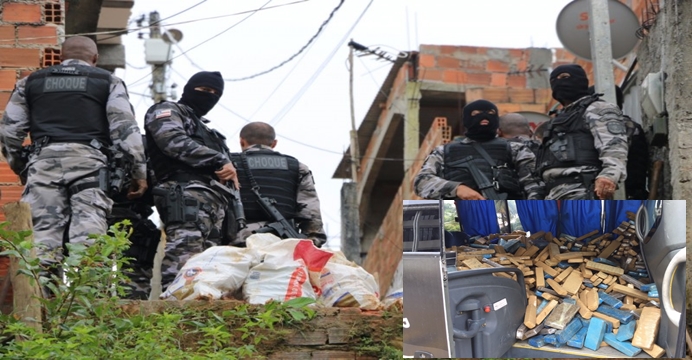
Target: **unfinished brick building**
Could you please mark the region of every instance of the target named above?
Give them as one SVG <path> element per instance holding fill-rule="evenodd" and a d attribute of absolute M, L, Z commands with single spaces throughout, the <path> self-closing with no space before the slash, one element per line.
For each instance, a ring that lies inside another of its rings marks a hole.
<path fill-rule="evenodd" d="M 359 165 L 356 194 L 359 200 L 361 245 L 365 269 L 378 274 L 384 292 L 401 258 L 400 252 L 402 232 L 402 199 L 417 199 L 412 189 L 413 178 L 420 168 L 425 157 L 435 147 L 448 141 L 459 132 L 458 125 L 462 108 L 468 102 L 483 98 L 497 103 L 501 114 L 509 112 L 524 112 L 528 115 L 545 114 L 555 105 L 548 83 L 549 70 L 561 64 L 577 63 L 584 67 L 593 83 L 593 68 L 590 62 L 576 57 L 565 49 L 498 49 L 462 46 L 436 45 L 422 45 L 419 51 L 411 52 L 407 59 L 397 59 L 358 129 Z M 689 130 L 689 91 L 691 85 L 686 75 L 690 67 L 692 38 L 688 22 L 682 21 L 692 10 L 692 2 L 668 1 L 662 6 L 655 0 L 619 0 L 632 9 L 641 24 L 638 34 L 643 40 L 634 51 L 613 66 L 615 83 L 623 87 L 625 98 L 623 111 L 642 124 L 648 136 L 652 136 L 652 121 L 641 110 L 641 85 L 646 74 L 665 70 L 666 135 L 663 144 L 652 145 L 651 158 L 664 161 L 658 199 L 687 199 L 691 189 L 688 173 L 690 158 L 682 153 L 688 147 L 685 135 Z M 334 178 L 351 178 L 350 157 L 348 149 L 334 174 Z M 344 190 L 353 184 L 345 183 Z"/>

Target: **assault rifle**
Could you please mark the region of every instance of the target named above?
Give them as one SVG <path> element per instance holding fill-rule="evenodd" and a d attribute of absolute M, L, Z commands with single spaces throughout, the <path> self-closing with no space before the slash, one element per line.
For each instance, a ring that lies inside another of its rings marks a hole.
<path fill-rule="evenodd" d="M 477 167 L 470 163 L 474 158 L 472 155 L 448 165 L 452 167 L 460 167 L 468 170 L 476 183 L 478 189 L 485 198 L 491 200 L 506 200 L 508 196 L 506 193 L 497 193 L 497 182 L 491 182 Z"/>
<path fill-rule="evenodd" d="M 258 189 L 252 189 L 257 198 L 257 202 L 266 214 L 270 216 L 273 222 L 267 224 L 263 227 L 253 232 L 254 233 L 274 233 L 283 239 L 290 238 L 306 239 L 308 237 L 299 233 L 294 227 L 292 223 L 285 219 L 283 215 L 278 211 L 274 205 L 277 201 L 264 197 L 260 194 Z"/>

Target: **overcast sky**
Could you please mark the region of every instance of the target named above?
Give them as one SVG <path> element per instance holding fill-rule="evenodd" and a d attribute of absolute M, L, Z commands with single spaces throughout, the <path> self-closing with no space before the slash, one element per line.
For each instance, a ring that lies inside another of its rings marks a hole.
<path fill-rule="evenodd" d="M 377 0 L 349 0 L 343 4 L 313 43 L 301 54 L 281 68 L 250 80 L 227 82 L 221 102 L 208 115 L 212 126 L 226 135 L 231 151 L 239 151 L 238 132 L 247 121 L 265 121 L 275 126 L 279 140 L 276 150 L 296 157 L 312 169 L 331 248 L 338 248 L 340 241 L 340 192 L 342 181 L 331 178 L 349 142 L 350 116 L 347 58 L 349 50 L 347 44 L 350 39 L 369 47 L 378 47 L 394 56 L 400 51 L 418 50 L 420 44 L 459 45 L 514 48 L 537 47 L 562 47 L 555 32 L 555 22 L 560 11 L 570 0 Z M 336 0 L 315 0 L 303 1 L 283 0 L 265 1 L 192 0 L 184 1 L 136 0 L 132 12 L 130 28 L 137 26 L 134 20 L 153 11 L 158 11 L 166 29 L 174 28 L 183 32 L 183 37 L 174 53 L 168 84 L 177 84 L 179 97 L 188 78 L 199 70 L 220 71 L 227 80 L 247 77 L 272 68 L 290 57 L 306 44 L 340 1 Z M 149 96 L 150 68 L 144 60 L 144 42 L 135 32 L 122 38 L 126 46 L 128 67 L 115 73 L 127 83 L 140 126 L 147 108 L 154 103 Z M 391 66 L 387 62 L 370 57 L 356 57 L 354 65 L 355 114 L 357 125 L 361 122 Z M 175 16 L 171 16 L 199 3 L 196 7 Z M 149 36 L 148 30 L 142 30 L 143 39 Z M 269 9 L 251 12 L 264 6 Z"/>

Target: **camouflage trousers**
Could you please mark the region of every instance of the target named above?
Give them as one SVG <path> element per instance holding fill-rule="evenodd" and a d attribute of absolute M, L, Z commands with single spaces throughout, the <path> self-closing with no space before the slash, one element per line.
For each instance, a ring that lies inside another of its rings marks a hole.
<path fill-rule="evenodd" d="M 125 298 L 136 300 L 149 300 L 152 289 L 151 282 L 153 275 L 153 268 L 150 266 L 142 266 L 136 263 L 126 266 L 132 270 L 123 272 L 130 280 L 130 282 L 124 285 L 129 291 Z"/>
<path fill-rule="evenodd" d="M 30 204 L 31 208 L 35 242 L 38 246 L 37 255 L 44 266 L 55 266 L 61 262 L 63 257 L 63 241 L 66 230 L 70 243 L 90 244 L 94 241 L 87 238 L 89 234 L 105 234 L 107 230 L 106 216 L 111 210 L 113 202 L 99 187 L 77 188 L 81 184 L 98 182 L 98 176 L 94 172 L 106 165 L 107 157 L 98 150 L 86 145 L 71 143 L 57 143 L 48 145 L 29 160 L 27 182 L 21 200 Z"/>
<path fill-rule="evenodd" d="M 202 183 L 193 180 L 184 188 L 184 196 L 196 199 L 199 203 L 199 209 L 197 213 L 197 221 L 178 222 L 172 223 L 165 218 L 165 206 L 163 197 L 155 197 L 155 204 L 164 221 L 167 240 L 165 248 L 165 254 L 161 268 L 161 282 L 163 292 L 175 278 L 180 270 L 191 256 L 198 254 L 210 247 L 219 245 L 221 240 L 221 230 L 228 201 L 219 194 Z M 175 182 L 165 182 L 160 187 L 167 189 L 175 185 Z"/>
<path fill-rule="evenodd" d="M 594 195 L 589 192 L 593 190 L 588 189 L 582 184 L 561 184 L 551 189 L 545 200 L 590 200 L 594 199 Z"/>

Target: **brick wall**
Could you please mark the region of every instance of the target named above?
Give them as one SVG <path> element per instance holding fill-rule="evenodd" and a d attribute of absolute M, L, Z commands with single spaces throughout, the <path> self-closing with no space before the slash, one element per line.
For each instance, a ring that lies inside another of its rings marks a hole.
<path fill-rule="evenodd" d="M 0 1 L 0 114 L 3 113 L 15 83 L 19 79 L 28 75 L 34 70 L 59 63 L 59 35 L 64 33 L 64 1 L 58 0 L 45 0 L 37 1 L 26 0 L 22 1 Z M 10 202 L 19 200 L 22 192 L 22 187 L 17 176 L 10 170 L 3 158 L 0 167 L 0 205 Z M 0 220 L 4 220 L 4 215 L 0 208 Z"/>
<path fill-rule="evenodd" d="M 4 1 L 0 2 L 0 115 L 3 114 L 11 93 L 17 80 L 42 67 L 49 66 L 59 63 L 59 45 L 58 36 L 64 32 L 64 1 L 60 0 L 24 1 Z M 18 178 L 10 169 L 4 158 L 0 154 L 0 221 L 4 221 L 5 217 L 1 206 L 9 202 L 18 201 L 21 196 L 23 188 Z M 9 313 L 12 308 L 12 293 L 10 288 L 0 307 L 0 312 Z M 2 290 L 3 280 L 7 276 L 8 264 L 6 259 L 0 259 L 0 293 Z"/>
<path fill-rule="evenodd" d="M 403 246 L 403 199 L 420 199 L 415 193 L 406 191 L 412 188 L 413 177 L 407 175 L 404 180 L 409 182 L 409 188 L 402 184 L 392 202 L 388 212 L 373 241 L 363 266 L 369 273 L 376 274 L 380 287 L 380 293 L 385 295 L 388 291 L 396 269 L 402 258 Z M 415 160 L 407 173 L 417 174 L 421 167 L 425 158 L 436 146 L 449 142 L 451 138 L 451 131 L 446 118 L 437 118 L 422 143 Z"/>
<path fill-rule="evenodd" d="M 421 45 L 419 63 L 419 78 L 424 81 L 441 82 L 451 84 L 457 84 L 466 88 L 477 86 L 488 87 L 533 87 L 521 73 L 529 69 L 530 65 L 540 60 L 533 56 L 546 49 L 515 49 L 493 48 L 462 46 L 438 45 Z"/>

